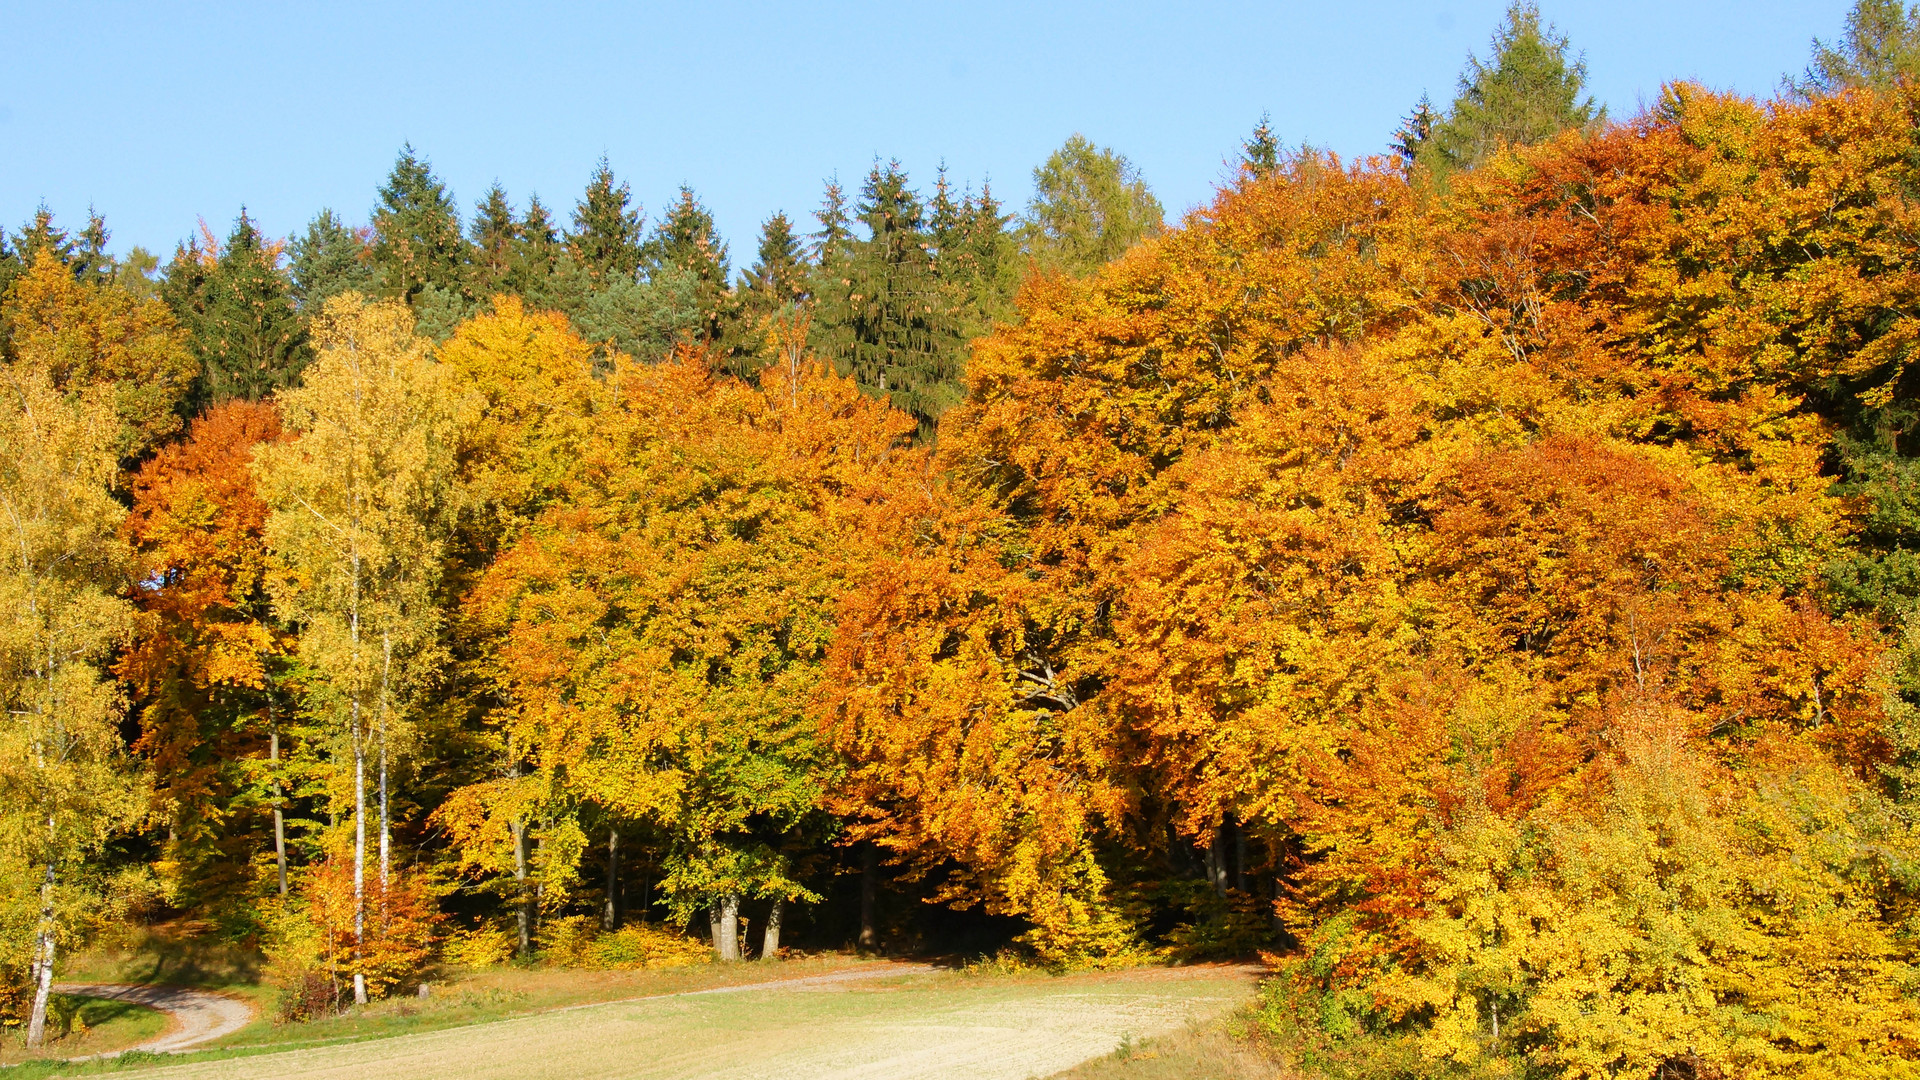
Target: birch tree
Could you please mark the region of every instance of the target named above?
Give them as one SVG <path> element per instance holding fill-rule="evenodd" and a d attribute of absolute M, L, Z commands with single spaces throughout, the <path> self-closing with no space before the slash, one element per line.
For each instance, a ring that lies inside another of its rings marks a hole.
<path fill-rule="evenodd" d="M 111 654 L 131 633 L 132 607 L 120 594 L 130 559 L 116 532 L 124 512 L 109 494 L 120 432 L 109 388 L 95 387 L 69 395 L 58 392 L 42 370 L 22 365 L 0 366 L 0 602 L 0 698 L 4 698 L 6 721 L 0 735 L 0 850 L 7 862 L 39 879 L 39 909 L 31 939 L 31 1008 L 25 1042 L 35 1048 L 44 1040 L 48 1001 L 60 932 L 80 910 L 70 874 L 143 809 L 140 794 L 123 755 L 117 726 L 124 708 L 121 692 L 103 669 Z"/>
<path fill-rule="evenodd" d="M 461 406 L 443 367 L 430 358 L 405 308 L 392 302 L 369 303 L 352 293 L 329 301 L 313 329 L 318 353 L 301 386 L 281 398 L 284 422 L 296 441 L 262 448 L 256 459 L 263 494 L 271 508 L 267 540 L 284 571 L 273 587 L 276 610 L 298 629 L 300 653 L 317 673 L 308 707 L 331 718 L 352 761 L 354 802 L 354 928 L 357 960 L 364 959 L 367 934 L 367 774 L 370 760 L 377 773 L 379 885 L 384 897 L 391 873 L 390 769 L 404 738 L 407 707 L 440 658 L 441 616 L 434 602 L 445 546 L 445 528 Z M 355 1000 L 367 1000 L 366 974 L 355 971 Z"/>

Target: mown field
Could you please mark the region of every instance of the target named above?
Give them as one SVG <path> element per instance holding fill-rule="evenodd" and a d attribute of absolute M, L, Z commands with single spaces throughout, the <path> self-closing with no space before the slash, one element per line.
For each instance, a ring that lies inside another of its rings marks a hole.
<path fill-rule="evenodd" d="M 843 976 L 776 987 L 701 992 L 576 1007 L 517 1018 L 381 1038 L 238 1056 L 212 1056 L 139 1071 L 155 1080 L 217 1080 L 261 1076 L 379 1080 L 386 1078 L 663 1078 L 710 1080 L 756 1077 L 1007 1078 L 1047 1077 L 1094 1059 L 1148 1058 L 1156 1041 L 1199 1030 L 1249 999 L 1253 981 L 1243 969 L 1220 967 L 1057 977 L 939 971 L 854 979 Z"/>

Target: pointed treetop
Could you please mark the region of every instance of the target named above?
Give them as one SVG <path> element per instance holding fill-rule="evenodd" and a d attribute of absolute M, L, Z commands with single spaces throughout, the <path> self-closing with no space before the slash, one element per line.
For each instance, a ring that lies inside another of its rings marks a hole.
<path fill-rule="evenodd" d="M 1488 60 L 1470 54 L 1459 80 L 1459 91 L 1445 120 L 1434 129 L 1433 142 L 1445 167 L 1472 167 L 1504 145 L 1530 145 L 1550 138 L 1569 128 L 1582 127 L 1605 117 L 1591 97 L 1580 98 L 1587 74 L 1584 62 L 1577 56 L 1569 58 L 1569 40 L 1550 24 L 1543 26 L 1537 5 L 1529 1 L 1512 3 L 1493 37 Z"/>
<path fill-rule="evenodd" d="M 1265 112 L 1247 140 L 1243 141 L 1241 165 L 1244 171 L 1257 181 L 1274 173 L 1279 168 L 1281 152 L 1278 141 L 1271 128 L 1269 113 Z"/>
<path fill-rule="evenodd" d="M 574 231 L 568 235 L 567 242 L 575 260 L 595 279 L 634 276 L 642 261 L 643 214 L 640 206 L 632 205 L 630 187 L 624 182 L 618 182 L 604 155 L 597 164 L 584 194 L 573 215 Z"/>

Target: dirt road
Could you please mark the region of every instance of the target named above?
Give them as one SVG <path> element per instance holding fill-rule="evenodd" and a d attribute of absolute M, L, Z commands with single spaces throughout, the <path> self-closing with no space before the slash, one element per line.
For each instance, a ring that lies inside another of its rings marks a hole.
<path fill-rule="evenodd" d="M 168 1014 L 172 1023 L 162 1036 L 128 1049 L 152 1052 L 163 1052 L 183 1050 L 237 1031 L 253 1018 L 253 1010 L 244 1002 L 218 994 L 178 987 L 147 985 L 59 982 L 52 985 L 53 992 L 66 995 L 124 1001 L 156 1009 Z"/>
<path fill-rule="evenodd" d="M 155 1080 L 230 1080 L 267 1075 L 304 1080 L 392 1080 L 445 1077 L 473 1080 L 748 1080 L 773 1076 L 802 1080 L 1015 1080 L 1046 1076 L 1115 1049 L 1124 1037 L 1138 1039 L 1218 1015 L 1252 995 L 1250 974 L 1231 968 L 1017 980 L 934 972 L 853 979 L 832 976 L 718 993 L 701 992 L 574 1008 L 530 1017 L 386 1039 L 165 1067 L 142 1074 Z"/>

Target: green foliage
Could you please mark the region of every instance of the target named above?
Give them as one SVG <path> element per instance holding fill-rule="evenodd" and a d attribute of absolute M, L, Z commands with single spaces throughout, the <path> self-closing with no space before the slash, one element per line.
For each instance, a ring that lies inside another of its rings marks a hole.
<path fill-rule="evenodd" d="M 1865 88 L 1877 91 L 1891 90 L 1899 81 L 1920 75 L 1920 8 L 1898 0 L 1857 0 L 1846 17 L 1843 37 L 1836 42 L 1813 41 L 1813 58 L 1801 80 L 1787 79 L 1788 89 L 1803 98 L 1835 93 L 1851 88 Z"/>
<path fill-rule="evenodd" d="M 572 257 L 597 284 L 632 279 L 643 262 L 642 215 L 639 206 L 629 208 L 630 188 L 625 182 L 617 182 L 606 159 L 601 158 L 573 215 L 574 230 L 566 236 L 567 248 Z M 529 235 L 538 232 L 538 225 L 530 222 Z"/>
<path fill-rule="evenodd" d="M 469 256 L 452 195 L 410 145 L 404 145 L 386 182 L 379 190 L 379 201 L 372 215 L 374 238 L 370 253 L 386 295 L 411 303 L 430 285 L 453 291 L 463 290 Z"/>
<path fill-rule="evenodd" d="M 1253 179 L 1260 180 L 1272 175 L 1280 165 L 1282 151 L 1277 138 L 1271 129 L 1270 114 L 1263 114 L 1261 119 L 1247 139 L 1242 144 L 1241 167 Z"/>
<path fill-rule="evenodd" d="M 935 264 L 934 239 L 922 204 L 897 163 L 874 164 L 855 210 L 866 237 L 842 231 L 844 220 L 837 208 L 837 188 L 829 187 L 828 205 L 823 212 L 814 342 L 840 373 L 852 377 L 863 390 L 916 417 L 927 431 L 942 412 L 961 399 L 965 343 L 962 324 L 963 294 L 940 277 Z"/>
<path fill-rule="evenodd" d="M 1569 128 L 1579 128 L 1603 119 L 1605 114 L 1590 98 L 1580 98 L 1587 77 L 1583 60 L 1568 58 L 1568 40 L 1550 25 L 1543 28 L 1537 6 L 1529 0 L 1512 4 L 1491 42 L 1491 54 L 1487 62 L 1471 54 L 1459 81 L 1459 90 L 1445 118 L 1431 128 L 1431 137 L 1416 155 L 1442 169 L 1474 167 L 1502 146 L 1525 146 L 1545 140 Z M 1418 113 L 1410 126 L 1416 130 L 1424 121 Z"/>
<path fill-rule="evenodd" d="M 347 292 L 355 292 L 370 295 L 377 290 L 380 272 L 374 261 L 367 231 L 349 228 L 329 210 L 322 210 L 308 225 L 304 234 L 291 240 L 289 268 L 293 295 L 301 311 L 310 317 L 318 313 L 327 300 Z"/>
<path fill-rule="evenodd" d="M 211 266 L 187 289 L 172 289 L 173 274 L 169 274 L 169 297 L 182 324 L 188 329 L 190 344 L 201 365 L 200 375 L 188 400 L 200 409 L 235 397 L 256 400 L 294 383 L 310 356 L 304 327 L 296 312 L 289 281 L 280 266 L 278 248 L 269 248 L 244 210 Z M 190 288 L 195 295 L 182 296 Z"/>
<path fill-rule="evenodd" d="M 1163 226 L 1164 210 L 1128 159 L 1075 133 L 1034 172 L 1035 193 L 1029 205 L 1021 237 L 1024 249 L 1039 265 L 1077 275 L 1087 274 L 1118 257 L 1138 241 L 1157 234 Z"/>

